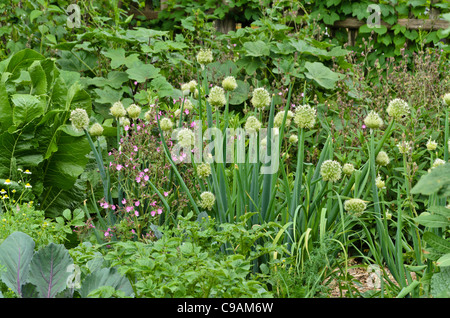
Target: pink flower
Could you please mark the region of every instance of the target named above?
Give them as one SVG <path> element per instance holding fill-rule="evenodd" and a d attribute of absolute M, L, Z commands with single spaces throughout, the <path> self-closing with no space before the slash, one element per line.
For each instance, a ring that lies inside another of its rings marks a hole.
<path fill-rule="evenodd" d="M 160 208 L 157 210 L 158 214 L 161 214 L 162 213 L 162 209 Z"/>
<path fill-rule="evenodd" d="M 149 176 L 147 175 L 145 175 L 144 178 L 145 181 L 148 181 L 149 180 Z"/>
<path fill-rule="evenodd" d="M 125 125 L 127 126 L 124 126 L 124 130 L 127 131 L 130 129 L 129 125 Z"/>
<path fill-rule="evenodd" d="M 114 210 L 116 209 L 116 206 L 115 205 L 111 205 L 111 209 Z"/>
<path fill-rule="evenodd" d="M 132 234 L 136 234 L 135 230 L 133 229 L 131 230 Z"/>
<path fill-rule="evenodd" d="M 362 127 L 362 129 L 366 129 L 366 125 L 363 124 Z"/>
<path fill-rule="evenodd" d="M 140 183 L 141 179 L 139 176 L 137 177 L 136 178 L 136 182 L 139 183 Z"/>
<path fill-rule="evenodd" d="M 151 216 L 155 216 L 156 215 L 156 211 L 151 211 Z"/>
<path fill-rule="evenodd" d="M 138 152 L 138 147 L 136 146 L 134 146 L 134 151 L 137 152 Z"/>
<path fill-rule="evenodd" d="M 156 201 L 154 201 L 149 205 L 156 206 Z"/>
<path fill-rule="evenodd" d="M 123 166 L 119 164 L 117 166 L 116 164 L 116 168 L 119 172 L 123 167 Z"/>
<path fill-rule="evenodd" d="M 126 202 L 127 202 L 125 198 L 122 200 L 122 204 L 126 204 Z"/>
<path fill-rule="evenodd" d="M 127 206 L 126 208 L 126 212 L 128 212 L 128 213 L 132 211 L 133 209 L 133 207 L 131 206 Z"/>
<path fill-rule="evenodd" d="M 138 211 L 134 211 L 136 212 L 134 213 L 137 218 L 139 216 L 139 212 Z"/>
<path fill-rule="evenodd" d="M 133 204 L 137 207 L 141 204 L 139 203 L 141 202 L 137 201 Z"/>
<path fill-rule="evenodd" d="M 167 197 L 169 193 L 168 192 L 164 192 L 164 196 Z"/>

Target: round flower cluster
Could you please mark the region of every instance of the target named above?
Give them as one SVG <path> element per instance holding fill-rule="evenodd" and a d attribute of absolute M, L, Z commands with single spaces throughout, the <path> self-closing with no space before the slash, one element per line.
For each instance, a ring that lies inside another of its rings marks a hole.
<path fill-rule="evenodd" d="M 186 98 L 182 101 L 183 107 L 183 109 L 186 110 L 190 111 L 193 110 L 193 105 L 190 99 Z"/>
<path fill-rule="evenodd" d="M 384 189 L 385 187 L 385 182 L 380 178 L 382 177 L 378 176 L 375 181 L 376 187 L 379 189 Z"/>
<path fill-rule="evenodd" d="M 377 129 L 382 127 L 383 123 L 383 121 L 380 116 L 376 112 L 372 110 L 366 117 L 364 120 L 365 126 L 371 129 Z"/>
<path fill-rule="evenodd" d="M 200 197 L 201 199 L 199 206 L 205 209 L 211 210 L 215 203 L 215 195 L 212 193 L 208 191 L 204 191 L 206 192 L 201 193 Z"/>
<path fill-rule="evenodd" d="M 199 53 L 197 55 L 197 61 L 202 67 L 203 69 L 204 65 L 211 63 L 213 61 L 213 57 L 212 52 L 210 49 L 200 49 Z"/>
<path fill-rule="evenodd" d="M 363 200 L 355 198 L 347 200 L 344 203 L 344 208 L 346 211 L 356 213 L 357 217 L 358 216 L 363 212 L 364 212 L 367 206 L 365 202 Z"/>
<path fill-rule="evenodd" d="M 235 77 L 231 76 L 227 76 L 222 82 L 222 87 L 227 91 L 234 91 L 237 87 L 237 83 Z"/>
<path fill-rule="evenodd" d="M 134 120 L 138 118 L 140 115 L 141 111 L 141 107 L 135 104 L 131 104 L 127 109 L 126 111 L 127 111 L 129 117 Z"/>
<path fill-rule="evenodd" d="M 189 147 L 194 144 L 194 134 L 190 129 L 186 128 L 183 128 L 178 132 L 177 137 L 178 143 L 183 147 Z"/>
<path fill-rule="evenodd" d="M 377 155 L 376 159 L 376 163 L 381 166 L 387 166 L 389 164 L 390 160 L 386 152 L 384 151 L 380 151 Z"/>
<path fill-rule="evenodd" d="M 281 127 L 285 115 L 285 111 L 281 111 L 277 113 L 274 118 L 274 127 Z M 286 127 L 290 125 L 291 121 L 294 116 L 294 114 L 292 111 L 288 110 L 287 112 L 285 124 Z"/>
<path fill-rule="evenodd" d="M 410 112 L 409 105 L 403 100 L 399 98 L 396 98 L 390 102 L 388 106 L 387 111 L 389 115 L 390 116 L 397 120 L 401 120 L 402 119 Z"/>
<path fill-rule="evenodd" d="M 298 142 L 298 136 L 294 134 L 292 134 L 291 136 L 290 134 L 289 141 L 291 144 L 297 144 Z"/>
<path fill-rule="evenodd" d="M 197 82 L 194 80 L 192 80 L 189 82 L 181 85 L 181 89 L 183 93 L 183 95 L 188 95 L 190 93 L 194 93 L 197 87 Z"/>
<path fill-rule="evenodd" d="M 408 142 L 403 141 L 399 143 L 398 142 L 397 146 L 399 150 L 400 153 L 402 154 L 406 154 L 410 152 L 411 151 L 411 147 Z"/>
<path fill-rule="evenodd" d="M 432 169 L 445 164 L 445 161 L 441 159 L 437 158 L 438 159 L 435 159 L 432 165 Z"/>
<path fill-rule="evenodd" d="M 197 173 L 200 177 L 201 178 L 207 178 L 211 173 L 211 168 L 210 164 L 206 163 L 202 163 L 197 166 Z"/>
<path fill-rule="evenodd" d="M 76 130 L 80 131 L 88 128 L 89 124 L 89 117 L 85 109 L 77 108 L 71 112 L 70 119 L 72 125 Z"/>
<path fill-rule="evenodd" d="M 103 130 L 104 130 L 102 126 L 98 123 L 95 123 L 90 127 L 89 132 L 91 136 L 101 136 L 103 134 Z"/>
<path fill-rule="evenodd" d="M 270 105 L 271 99 L 269 92 L 264 88 L 260 87 L 262 88 L 256 88 L 253 92 L 251 103 L 254 107 L 258 109 L 262 109 Z"/>
<path fill-rule="evenodd" d="M 226 100 L 225 93 L 223 88 L 218 86 L 214 86 L 210 91 L 209 94 L 208 101 L 212 106 L 221 107 L 225 105 L 226 104 Z"/>
<path fill-rule="evenodd" d="M 311 129 L 314 126 L 316 118 L 316 110 L 311 107 L 312 106 L 306 105 L 301 105 L 296 108 L 294 116 L 294 122 L 298 127 L 303 128 L 307 128 Z"/>
<path fill-rule="evenodd" d="M 450 93 L 446 93 L 443 98 L 444 103 L 448 106 L 450 106 Z"/>
<path fill-rule="evenodd" d="M 349 163 L 345 163 L 343 166 L 342 171 L 345 175 L 351 175 L 354 171 L 355 169 L 353 164 Z"/>
<path fill-rule="evenodd" d="M 161 130 L 166 131 L 168 131 L 172 129 L 173 125 L 172 121 L 168 118 L 163 118 L 160 120 L 160 124 Z"/>
<path fill-rule="evenodd" d="M 336 182 L 341 178 L 342 170 L 341 166 L 338 161 L 331 160 L 327 160 L 322 163 L 320 170 L 320 173 L 324 181 Z"/>
<path fill-rule="evenodd" d="M 244 128 L 250 133 L 256 132 L 260 129 L 262 125 L 259 121 L 255 116 L 249 116 L 245 124 Z"/>
<path fill-rule="evenodd" d="M 123 105 L 119 100 L 118 102 L 114 103 L 110 110 L 111 115 L 112 115 L 117 118 L 124 117 L 126 114 L 127 113 Z"/>
<path fill-rule="evenodd" d="M 436 150 L 437 146 L 437 142 L 436 142 L 433 140 L 431 140 L 431 136 L 426 145 L 427 149 L 427 150 L 432 151 Z"/>

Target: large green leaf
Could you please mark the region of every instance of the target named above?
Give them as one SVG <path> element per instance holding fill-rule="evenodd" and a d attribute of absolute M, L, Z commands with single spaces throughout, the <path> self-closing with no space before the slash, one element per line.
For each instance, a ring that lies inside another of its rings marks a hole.
<path fill-rule="evenodd" d="M 13 111 L 9 101 L 9 98 L 7 93 L 5 84 L 4 83 L 0 81 L 0 128 L 3 131 L 10 127 L 12 123 L 12 119 Z"/>
<path fill-rule="evenodd" d="M 70 267 L 73 263 L 72 259 L 64 245 L 51 243 L 50 244 L 42 248 L 36 253 L 34 255 L 30 264 L 29 282 L 36 286 L 40 298 L 54 298 L 56 294 L 64 290 L 67 286 L 67 280 L 71 274 Z"/>
<path fill-rule="evenodd" d="M 21 232 L 14 232 L 6 238 L 0 246 L 0 264 L 5 267 L 6 271 L 0 271 L 2 281 L 14 292 L 21 296 L 22 294 L 22 287 L 26 282 L 28 278 L 30 264 L 33 257 L 35 244 L 32 238 L 26 234 Z"/>
<path fill-rule="evenodd" d="M 415 194 L 419 194 L 430 195 L 435 193 L 440 196 L 450 196 L 450 164 L 448 163 L 432 169 L 429 173 L 421 177 L 417 184 L 412 188 L 411 193 Z"/>
<path fill-rule="evenodd" d="M 446 266 L 448 267 L 441 267 L 440 273 L 436 273 L 432 276 L 431 281 L 431 295 L 435 298 L 449 298 L 450 296 L 450 266 Z"/>
<path fill-rule="evenodd" d="M 110 286 L 116 289 L 124 292 L 126 296 L 133 296 L 133 290 L 131 285 L 128 279 L 120 274 L 115 268 L 102 268 L 86 276 L 79 291 L 82 298 L 86 298 L 91 292 L 103 286 Z"/>
<path fill-rule="evenodd" d="M 17 128 L 23 124 L 28 124 L 34 119 L 44 114 L 45 107 L 45 103 L 41 100 L 35 96 L 26 94 L 15 94 L 10 97 L 13 105 L 13 123 Z"/>
<path fill-rule="evenodd" d="M 44 159 L 42 154 L 37 151 L 38 147 L 38 144 L 35 138 L 34 129 L 33 125 L 29 125 L 24 129 L 18 132 L 12 134 L 6 131 L 0 135 L 0 176 L 7 178 L 11 178 L 11 173 L 14 163 L 27 169 L 38 166 Z"/>
<path fill-rule="evenodd" d="M 30 75 L 32 88 L 31 90 L 31 94 L 38 95 L 42 95 L 47 93 L 47 87 L 48 89 L 47 80 L 47 75 L 44 70 L 41 64 L 41 61 L 34 61 L 29 68 L 28 71 Z"/>
<path fill-rule="evenodd" d="M 34 61 L 39 60 L 43 60 L 44 58 L 45 57 L 34 50 L 30 49 L 24 49 L 14 54 L 10 59 L 5 71 L 13 74 L 14 77 L 18 77 L 19 75 L 18 71 L 24 68 L 28 68 Z"/>
<path fill-rule="evenodd" d="M 143 83 L 147 81 L 149 79 L 157 77 L 159 74 L 160 69 L 159 68 L 155 68 L 153 65 L 149 64 L 137 63 L 139 64 L 135 66 L 126 70 L 127 75 L 128 74 L 130 79 L 137 81 L 139 83 Z"/>
<path fill-rule="evenodd" d="M 332 89 L 335 87 L 335 83 L 342 77 L 342 75 L 333 71 L 320 62 L 315 62 L 311 63 L 306 61 L 305 66 L 307 70 L 305 74 L 306 77 L 317 82 L 321 86 L 327 89 Z"/>
<path fill-rule="evenodd" d="M 253 42 L 246 42 L 243 44 L 243 48 L 247 51 L 244 53 L 248 56 L 258 57 L 262 56 L 266 56 L 270 55 L 270 47 L 267 43 L 260 40 Z"/>
<path fill-rule="evenodd" d="M 61 130 L 61 132 L 57 144 L 58 150 L 54 152 L 49 160 L 44 182 L 44 186 L 51 187 L 56 187 L 65 190 L 69 190 L 74 184 L 76 180 L 81 174 L 83 171 L 89 159 L 85 156 L 91 151 L 90 146 L 85 136 L 75 137 L 77 136 L 72 136 Z"/>

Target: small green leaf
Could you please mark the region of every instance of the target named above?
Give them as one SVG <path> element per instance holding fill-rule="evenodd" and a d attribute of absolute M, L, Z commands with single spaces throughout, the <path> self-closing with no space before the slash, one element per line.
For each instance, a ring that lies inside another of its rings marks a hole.
<path fill-rule="evenodd" d="M 70 221 L 72 218 L 71 211 L 69 209 L 65 209 L 63 212 L 63 216 L 64 216 L 66 220 Z"/>

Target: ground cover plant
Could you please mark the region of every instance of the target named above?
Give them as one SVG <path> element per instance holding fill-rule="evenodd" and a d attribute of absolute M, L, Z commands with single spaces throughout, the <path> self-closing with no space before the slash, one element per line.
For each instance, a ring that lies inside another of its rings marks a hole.
<path fill-rule="evenodd" d="M 416 34 L 394 23 L 410 8 L 416 18 L 426 18 L 425 8 L 442 10 L 442 21 L 448 20 L 448 5 L 427 1 L 397 1 L 397 9 L 388 1 L 377 2 L 390 29 L 361 27 L 355 46 L 348 44 L 342 30 L 332 32 L 329 25 L 350 15 L 361 20 L 370 18 L 369 1 L 275 2 L 233 1 L 229 8 L 201 2 L 170 1 L 152 22 L 130 14 L 144 5 L 130 1 L 79 1 L 75 6 L 63 1 L 13 1 L 2 6 L 0 90 L 0 298 L 152 298 L 173 297 L 220 298 L 224 297 L 313 298 L 342 297 L 389 298 L 437 298 L 450 296 L 449 220 L 450 212 L 450 89 L 447 29 Z M 242 27 L 222 34 L 215 29 L 213 21 L 242 13 L 245 18 Z M 367 273 L 362 279 L 353 275 L 352 266 Z"/>

